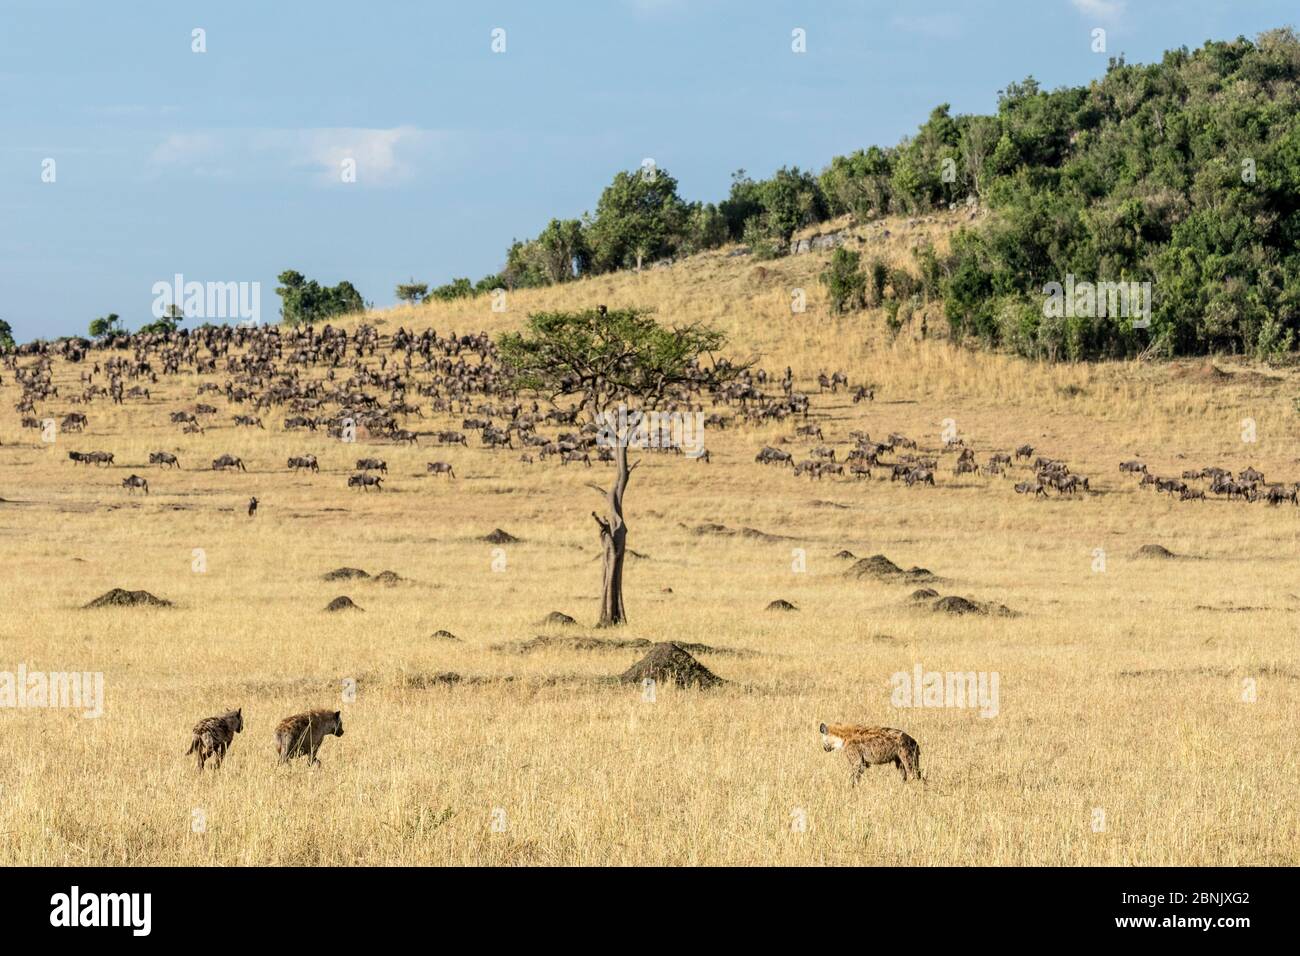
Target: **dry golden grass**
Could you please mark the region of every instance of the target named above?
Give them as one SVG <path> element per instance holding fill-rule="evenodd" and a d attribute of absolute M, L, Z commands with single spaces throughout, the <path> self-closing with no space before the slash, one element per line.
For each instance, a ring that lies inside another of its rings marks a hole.
<path fill-rule="evenodd" d="M 849 430 L 902 431 L 934 448 L 946 418 L 984 455 L 1028 441 L 1095 479 L 1090 498 L 1029 502 L 999 478 L 954 478 L 946 455 L 936 489 L 832 479 L 814 484 L 752 462 L 757 448 L 793 434 L 786 426 L 708 432 L 712 465 L 648 454 L 627 494 L 631 545 L 625 637 L 693 641 L 752 654 L 707 653 L 700 660 L 731 683 L 708 692 L 610 686 L 594 679 L 622 672 L 640 652 L 547 650 L 521 655 L 491 647 L 543 633 L 537 622 L 552 609 L 573 614 L 583 635 L 597 616 L 599 549 L 589 511 L 607 466 L 521 465 L 516 453 L 341 443 L 277 430 L 282 413 L 266 414 L 267 432 L 230 428 L 227 407 L 206 436 L 180 436 L 167 413 L 195 400 L 196 376 L 161 381 L 150 403 L 89 405 L 90 429 L 47 446 L 18 429 L 12 373 L 0 390 L 0 555 L 6 579 L 0 615 L 0 669 L 104 671 L 107 707 L 99 720 L 60 710 L 0 710 L 0 859 L 9 864 L 1251 864 L 1300 862 L 1300 814 L 1296 813 L 1300 509 L 1209 502 L 1178 504 L 1121 478 L 1116 463 L 1139 453 L 1162 475 L 1212 462 L 1298 480 L 1293 373 L 1245 369 L 1219 383 L 1194 364 L 1047 367 L 882 332 L 879 316 L 826 317 L 816 254 L 761 265 L 715 253 L 662 269 L 512 295 L 505 314 L 480 301 L 391 311 L 379 327 L 501 331 L 540 307 L 653 305 L 663 320 L 710 320 L 773 372 L 792 364 L 804 389 L 823 368 L 878 385 L 875 404 L 853 405 L 844 394 L 814 398 L 814 415 L 842 450 Z M 903 785 L 892 768 L 873 768 L 853 791 L 841 756 L 822 753 L 816 727 L 821 720 L 896 725 L 918 739 L 929 786 Z M 941 617 L 907 602 L 913 585 L 846 579 L 842 549 L 928 567 L 943 578 L 937 590 L 1010 605 L 1017 618 Z M 921 664 L 928 670 L 999 672 L 1000 713 L 891 707 L 889 676 Z M 343 709 L 346 736 L 325 742 L 320 769 L 275 767 L 271 730 L 281 716 L 315 706 Z M 220 772 L 197 775 L 184 753 L 195 720 L 238 705 L 248 723 Z M 177 603 L 172 609 L 81 610 L 78 606 L 114 586 L 146 589 Z M 345 488 L 353 459 L 370 453 L 388 459 L 391 476 L 382 494 Z M 408 583 L 323 582 L 320 575 L 340 565 L 399 572 Z M 67 462 L 69 448 L 113 450 L 119 465 L 99 471 Z M 948 225 L 894 223 L 886 254 L 903 257 L 916 234 Z M 711 522 L 786 536 L 776 540 L 695 534 Z M 225 451 L 244 457 L 249 474 L 212 473 L 205 464 Z M 179 453 L 183 472 L 148 470 L 142 463 L 158 448 Z M 317 453 L 321 475 L 287 474 L 286 457 Z M 1155 562 L 1132 556 L 1145 543 L 1161 543 L 1187 559 Z M 119 484 L 132 471 L 150 477 L 152 495 L 129 497 Z M 425 461 L 452 460 L 460 480 L 423 478 Z M 478 538 L 498 526 L 523 539 L 499 552 Z M 321 608 L 348 593 L 366 612 L 331 616 Z M 807 289 L 808 313 L 790 314 L 790 288 Z M 77 368 L 56 364 L 64 395 L 74 392 Z M 484 682 L 430 685 L 445 670 Z M 796 603 L 797 614 L 763 611 L 777 597 Z M 1244 418 L 1257 422 L 1258 442 L 1240 441 Z M 806 549 L 807 571 L 793 572 L 794 548 Z M 192 571 L 194 548 L 206 551 L 207 572 Z M 1257 680 L 1258 700 L 1242 701 L 1245 680 Z M 251 494 L 263 502 L 255 520 L 243 514 Z M 1106 572 L 1092 572 L 1095 548 L 1106 551 Z M 441 627 L 461 637 L 459 644 L 430 638 Z"/>

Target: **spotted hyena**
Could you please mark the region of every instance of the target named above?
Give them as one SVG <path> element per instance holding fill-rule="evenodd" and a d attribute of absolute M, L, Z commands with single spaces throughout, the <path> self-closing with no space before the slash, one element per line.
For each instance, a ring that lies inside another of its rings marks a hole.
<path fill-rule="evenodd" d="M 277 727 L 275 738 L 280 763 L 286 763 L 294 757 L 307 755 L 309 765 L 320 765 L 317 754 L 325 737 L 331 735 L 342 737 L 344 732 L 340 712 L 320 709 L 285 717 Z"/>
<path fill-rule="evenodd" d="M 208 757 L 215 757 L 214 769 L 219 768 L 235 734 L 243 731 L 242 708 L 221 715 L 203 719 L 194 726 L 192 741 L 186 756 L 196 753 L 197 767 L 201 772 Z"/>
<path fill-rule="evenodd" d="M 892 763 L 898 768 L 904 781 L 912 778 L 921 779 L 919 744 L 903 731 L 891 728 L 841 724 L 823 724 L 819 726 L 824 750 L 828 752 L 842 750 L 849 761 L 851 769 L 851 784 L 856 785 L 861 776 L 870 765 Z"/>

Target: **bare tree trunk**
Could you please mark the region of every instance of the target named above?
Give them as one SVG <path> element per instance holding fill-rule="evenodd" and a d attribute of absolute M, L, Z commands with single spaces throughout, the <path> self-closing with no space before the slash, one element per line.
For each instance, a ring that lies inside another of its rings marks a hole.
<path fill-rule="evenodd" d="M 623 514 L 623 497 L 631 473 L 628 465 L 626 435 L 618 434 L 615 446 L 615 480 L 608 492 L 609 520 L 604 520 L 592 512 L 599 527 L 603 552 L 603 594 L 599 627 L 615 626 L 626 622 L 622 588 L 622 576 L 626 549 L 627 529 Z"/>

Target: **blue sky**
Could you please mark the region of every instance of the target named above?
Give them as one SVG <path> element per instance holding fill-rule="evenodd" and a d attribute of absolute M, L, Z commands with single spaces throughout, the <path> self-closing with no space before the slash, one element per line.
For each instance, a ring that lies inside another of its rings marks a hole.
<path fill-rule="evenodd" d="M 908 135 L 942 101 L 958 112 L 990 112 L 1004 84 L 1031 74 L 1047 87 L 1084 83 L 1104 72 L 1106 57 L 1090 51 L 1092 29 L 1106 28 L 1108 53 L 1148 62 L 1168 48 L 1255 33 L 1299 21 L 1293 4 L 1264 0 L 813 0 L 515 0 L 511 2 L 383 0 L 119 0 L 0 0 L 0 312 L 21 339 L 83 333 L 92 317 L 117 311 L 132 329 L 151 319 L 152 285 L 181 272 L 188 281 L 261 282 L 263 320 L 278 316 L 275 276 L 290 267 L 329 284 L 348 278 L 377 306 L 393 302 L 393 285 L 410 277 L 436 284 L 462 274 L 477 279 L 500 268 L 510 239 L 532 236 L 553 216 L 576 216 L 591 208 L 614 173 L 650 159 L 676 176 L 686 199 L 721 199 L 739 166 L 760 177 L 787 163 L 819 169 L 834 155 Z M 806 30 L 806 54 L 791 52 L 793 29 Z M 356 182 L 342 182 L 341 162 L 356 160 Z M 191 51 L 195 28 L 205 30 L 207 52 Z M 492 51 L 492 30 L 505 30 L 505 52 Z M 54 159 L 55 182 L 41 182 L 44 160 Z"/>

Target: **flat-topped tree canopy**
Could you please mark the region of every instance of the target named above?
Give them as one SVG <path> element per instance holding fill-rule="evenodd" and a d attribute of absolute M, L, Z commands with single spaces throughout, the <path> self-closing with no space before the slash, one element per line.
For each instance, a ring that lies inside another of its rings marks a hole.
<path fill-rule="evenodd" d="M 524 331 L 504 334 L 498 341 L 500 357 L 516 388 L 548 394 L 553 399 L 577 395 L 584 410 L 594 415 L 618 402 L 634 401 L 648 410 L 660 404 L 674 387 L 685 385 L 708 387 L 728 381 L 744 368 L 714 356 L 725 344 L 725 335 L 700 323 L 668 327 L 655 322 L 649 309 L 635 308 L 612 310 L 602 306 L 578 312 L 542 312 L 529 315 Z"/>

